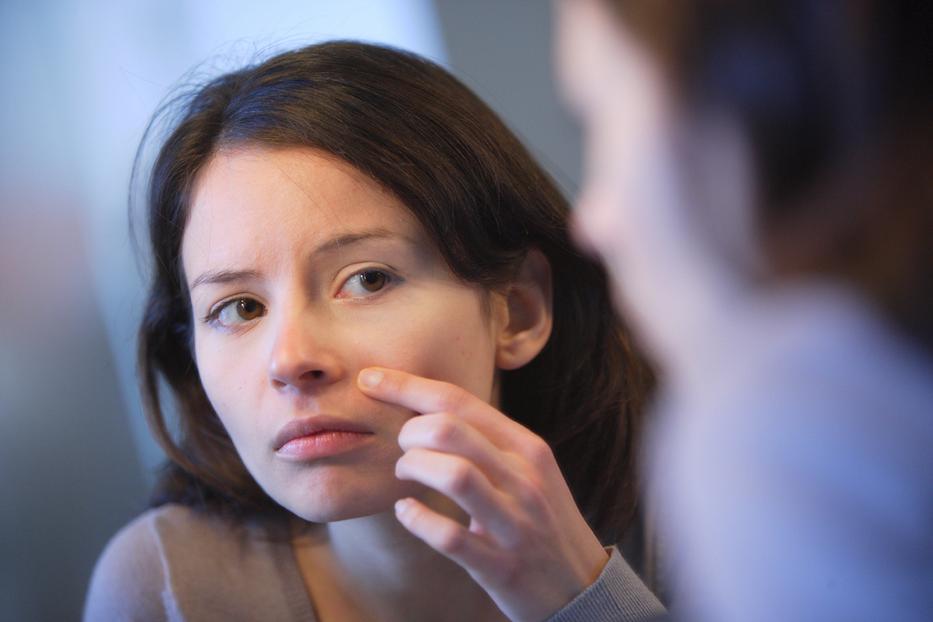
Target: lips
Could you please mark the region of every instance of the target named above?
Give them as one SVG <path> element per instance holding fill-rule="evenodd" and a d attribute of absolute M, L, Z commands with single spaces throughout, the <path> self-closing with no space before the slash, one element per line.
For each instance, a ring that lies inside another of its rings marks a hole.
<path fill-rule="evenodd" d="M 372 430 L 362 425 L 335 417 L 324 415 L 317 415 L 291 421 L 282 427 L 274 438 L 273 449 L 277 452 L 293 441 L 314 437 L 351 437 L 355 435 L 368 436 L 373 434 Z"/>

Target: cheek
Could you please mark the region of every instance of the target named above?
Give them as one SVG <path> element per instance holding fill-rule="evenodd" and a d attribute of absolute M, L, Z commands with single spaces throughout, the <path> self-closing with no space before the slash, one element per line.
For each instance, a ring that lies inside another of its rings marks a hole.
<path fill-rule="evenodd" d="M 629 194 L 620 163 L 622 154 L 614 153 L 600 127 L 590 127 L 586 141 L 584 179 L 580 195 L 575 202 L 573 214 L 574 233 L 585 248 L 594 249 L 604 255 L 611 251 L 614 238 L 622 234 L 623 222 L 623 207 L 635 199 Z"/>
<path fill-rule="evenodd" d="M 589 184 L 584 187 L 582 194 L 577 198 L 572 218 L 572 231 L 576 242 L 584 249 L 595 252 L 606 260 L 610 256 L 621 232 L 622 224 L 617 212 L 614 208 L 615 200 L 611 193 L 601 192 L 599 188 Z"/>
<path fill-rule="evenodd" d="M 584 239 L 604 253 L 614 254 L 619 243 L 623 244 L 636 234 L 645 235 L 644 228 L 658 219 L 655 205 L 670 194 L 672 186 L 673 165 L 666 156 L 668 127 L 665 121 L 657 115 L 633 109 L 638 107 L 630 102 L 628 106 L 619 101 L 618 105 L 610 105 L 587 120 L 583 188 L 575 209 L 576 224 L 582 230 Z"/>
<path fill-rule="evenodd" d="M 495 344 L 490 326 L 486 322 L 483 309 L 476 295 L 443 296 L 444 305 L 420 305 L 417 312 L 408 314 L 389 325 L 374 325 L 365 342 L 360 341 L 360 368 L 370 365 L 376 365 L 397 369 L 421 376 L 453 383 L 488 401 L 492 398 L 492 383 L 495 367 Z"/>
<path fill-rule="evenodd" d="M 237 417 L 238 410 L 234 405 L 246 403 L 244 397 L 249 379 L 255 377 L 257 370 L 250 363 L 251 357 L 231 356 L 223 351 L 215 341 L 195 336 L 195 350 L 197 366 L 202 385 L 211 404 L 227 431 L 236 442 L 241 437 L 240 428 L 241 418 Z"/>

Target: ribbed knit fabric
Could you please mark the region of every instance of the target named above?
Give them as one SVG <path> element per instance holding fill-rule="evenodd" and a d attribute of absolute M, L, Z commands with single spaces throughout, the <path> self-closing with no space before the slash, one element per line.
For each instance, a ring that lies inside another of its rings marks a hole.
<path fill-rule="evenodd" d="M 612 547 L 609 561 L 596 582 L 548 620 L 548 622 L 583 622 L 638 621 L 653 620 L 665 614 L 664 607 L 626 562 L 617 548 Z"/>

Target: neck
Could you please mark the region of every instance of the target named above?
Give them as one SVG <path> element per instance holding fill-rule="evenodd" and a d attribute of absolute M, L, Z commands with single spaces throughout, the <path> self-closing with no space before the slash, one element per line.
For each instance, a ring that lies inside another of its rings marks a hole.
<path fill-rule="evenodd" d="M 327 622 L 326 610 L 334 611 L 334 619 L 350 619 L 347 611 L 333 608 L 342 604 L 332 601 L 335 594 L 343 595 L 344 604 L 353 608 L 357 619 L 403 620 L 454 620 L 456 615 L 465 620 L 498 619 L 501 614 L 489 597 L 461 567 L 432 549 L 405 529 L 390 510 L 383 513 L 324 524 L 314 535 L 296 540 L 296 548 L 311 596 L 323 620 Z M 456 506 L 439 495 L 425 495 L 420 499 L 435 510 L 460 520 L 466 519 Z"/>

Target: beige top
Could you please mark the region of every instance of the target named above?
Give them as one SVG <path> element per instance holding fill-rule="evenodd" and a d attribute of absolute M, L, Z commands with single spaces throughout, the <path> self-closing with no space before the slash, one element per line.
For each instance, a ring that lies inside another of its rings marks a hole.
<path fill-rule="evenodd" d="M 288 533 L 273 533 L 259 526 L 238 527 L 227 521 L 178 505 L 167 505 L 146 512 L 126 526 L 112 539 L 98 561 L 92 577 L 84 613 L 84 621 L 143 620 L 193 621 L 206 620 L 261 620 L 269 622 L 315 622 L 316 618 Z M 661 605 L 627 565 L 617 550 L 613 549 L 610 561 L 597 582 L 552 618 L 553 622 L 644 620 L 663 612 Z"/>
<path fill-rule="evenodd" d="M 260 527 L 236 527 L 227 521 L 178 505 L 167 505 L 146 512 L 123 528 L 109 543 L 95 567 L 83 617 L 87 621 L 108 620 L 223 620 L 316 621 L 315 615 L 289 539 L 285 537 L 277 538 Z"/>

